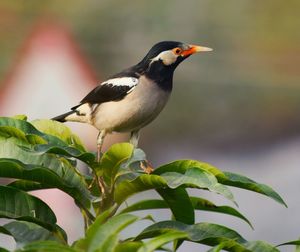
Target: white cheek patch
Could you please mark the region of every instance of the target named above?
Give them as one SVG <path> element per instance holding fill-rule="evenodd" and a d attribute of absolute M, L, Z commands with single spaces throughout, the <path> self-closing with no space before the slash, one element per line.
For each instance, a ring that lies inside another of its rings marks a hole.
<path fill-rule="evenodd" d="M 103 85 L 107 85 L 118 86 L 122 86 L 133 87 L 137 85 L 139 81 L 137 78 L 131 77 L 123 77 L 119 78 L 116 78 L 110 79 L 100 84 Z"/>
<path fill-rule="evenodd" d="M 176 62 L 178 55 L 174 54 L 173 51 L 169 50 L 165 51 L 161 52 L 161 53 L 151 60 L 151 64 L 152 63 L 155 61 L 162 60 L 163 64 L 166 65 L 170 65 Z"/>

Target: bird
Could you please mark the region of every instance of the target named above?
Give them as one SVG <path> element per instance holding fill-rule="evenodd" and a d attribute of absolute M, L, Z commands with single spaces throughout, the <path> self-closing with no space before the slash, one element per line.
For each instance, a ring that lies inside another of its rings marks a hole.
<path fill-rule="evenodd" d="M 174 41 L 162 41 L 154 45 L 140 62 L 112 76 L 99 84 L 82 99 L 77 106 L 72 107 L 69 112 L 57 116 L 51 119 L 61 122 L 76 122 L 87 123 L 98 129 L 99 133 L 97 137 L 97 161 L 100 162 L 101 151 L 104 139 L 107 134 L 114 132 L 130 132 L 130 142 L 136 148 L 138 144 L 140 130 L 154 120 L 159 114 L 165 106 L 171 93 L 173 85 L 173 75 L 177 66 L 191 55 L 200 52 L 205 52 L 212 51 L 212 48 Z"/>

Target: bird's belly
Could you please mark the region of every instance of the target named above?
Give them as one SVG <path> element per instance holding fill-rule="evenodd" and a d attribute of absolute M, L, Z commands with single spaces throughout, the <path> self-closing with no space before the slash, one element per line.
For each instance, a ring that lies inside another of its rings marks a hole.
<path fill-rule="evenodd" d="M 126 132 L 137 130 L 145 126 L 149 123 L 154 120 L 161 111 L 165 105 L 169 97 L 169 93 L 162 90 L 154 84 L 152 82 L 151 85 L 144 87 L 138 87 L 125 97 L 123 100 L 114 102 L 107 102 L 99 105 L 93 116 L 92 121 L 94 126 L 99 130 L 106 129 L 107 131 Z"/>

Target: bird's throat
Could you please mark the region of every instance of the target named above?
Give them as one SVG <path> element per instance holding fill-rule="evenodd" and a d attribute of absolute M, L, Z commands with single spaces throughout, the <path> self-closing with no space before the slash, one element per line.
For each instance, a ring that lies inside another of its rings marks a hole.
<path fill-rule="evenodd" d="M 170 91 L 172 90 L 173 82 L 173 76 L 175 68 L 168 66 L 166 66 L 159 62 L 154 62 L 154 63 L 150 65 L 150 66 L 145 73 L 145 74 L 148 78 L 152 80 L 161 88 L 166 91 Z"/>

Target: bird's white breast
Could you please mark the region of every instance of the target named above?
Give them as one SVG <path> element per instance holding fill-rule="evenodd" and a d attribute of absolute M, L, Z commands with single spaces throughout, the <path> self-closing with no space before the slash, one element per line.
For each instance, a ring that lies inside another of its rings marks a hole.
<path fill-rule="evenodd" d="M 109 131 L 126 132 L 136 130 L 142 128 L 156 118 L 167 102 L 169 96 L 169 92 L 163 90 L 146 77 L 142 76 L 139 80 L 139 84 L 123 99 L 119 101 L 106 102 L 99 105 L 92 115 L 91 122 L 96 128 L 100 130 L 105 129 Z"/>

